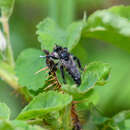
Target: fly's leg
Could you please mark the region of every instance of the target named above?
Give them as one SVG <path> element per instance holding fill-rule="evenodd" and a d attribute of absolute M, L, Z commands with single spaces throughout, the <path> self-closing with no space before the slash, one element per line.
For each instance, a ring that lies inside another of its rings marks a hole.
<path fill-rule="evenodd" d="M 83 69 L 81 65 L 80 60 L 75 56 L 72 58 L 77 61 L 78 66 L 82 71 Z"/>
<path fill-rule="evenodd" d="M 55 60 L 59 59 L 57 57 L 50 55 L 48 55 L 45 57 L 55 59 Z"/>
<path fill-rule="evenodd" d="M 51 58 L 57 60 L 58 58 L 54 56 L 50 55 L 42 56 L 41 54 L 40 58 Z"/>
<path fill-rule="evenodd" d="M 34 73 L 37 74 L 49 68 L 47 67 L 45 67 L 41 69 L 38 71 Z"/>
<path fill-rule="evenodd" d="M 52 71 L 56 72 L 57 71 L 57 67 L 59 63 L 57 63 L 53 65 L 52 70 Z"/>
<path fill-rule="evenodd" d="M 61 64 L 60 69 L 63 80 L 64 84 L 66 84 L 66 82 L 64 73 L 64 69 L 62 65 Z"/>

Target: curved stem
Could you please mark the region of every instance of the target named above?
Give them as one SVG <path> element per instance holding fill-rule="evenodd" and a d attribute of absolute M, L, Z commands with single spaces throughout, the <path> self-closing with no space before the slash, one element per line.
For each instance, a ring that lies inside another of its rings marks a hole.
<path fill-rule="evenodd" d="M 54 20 L 55 20 L 56 23 L 62 27 L 65 28 L 70 24 L 71 24 L 74 19 L 75 12 L 74 14 L 75 8 L 75 1 L 73 0 L 63 0 L 65 1 L 59 0 L 49 0 L 49 8 L 48 13 L 49 11 L 49 16 Z"/>
<path fill-rule="evenodd" d="M 4 16 L 2 16 L 1 20 L 3 27 L 3 29 L 4 31 L 7 44 L 7 53 L 6 51 L 7 55 L 7 60 L 10 65 L 14 67 L 15 63 L 14 60 L 13 53 L 11 45 L 10 38 L 9 29 L 8 18 L 7 18 Z"/>
<path fill-rule="evenodd" d="M 71 113 L 70 108 L 71 110 L 71 106 L 70 105 L 66 107 L 61 111 L 62 119 L 63 123 L 62 121 L 62 126 L 64 130 L 72 130 L 72 124 L 71 117 Z"/>

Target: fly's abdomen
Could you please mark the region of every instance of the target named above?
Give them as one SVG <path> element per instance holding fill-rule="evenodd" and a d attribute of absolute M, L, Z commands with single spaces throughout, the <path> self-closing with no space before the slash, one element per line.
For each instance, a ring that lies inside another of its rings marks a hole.
<path fill-rule="evenodd" d="M 71 76 L 77 85 L 80 85 L 81 83 L 81 78 L 79 70 L 76 68 L 72 68 L 66 71 L 68 71 L 68 72 Z"/>
<path fill-rule="evenodd" d="M 71 76 L 72 78 L 78 86 L 79 85 L 81 84 L 81 78 L 80 73 L 75 63 L 71 57 L 70 60 L 67 61 L 63 60 L 61 62 L 64 67 L 64 69 L 65 67 L 67 71 Z"/>

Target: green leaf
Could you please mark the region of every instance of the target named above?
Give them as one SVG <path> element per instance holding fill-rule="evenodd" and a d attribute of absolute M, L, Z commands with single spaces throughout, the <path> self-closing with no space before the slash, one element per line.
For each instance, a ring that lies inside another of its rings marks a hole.
<path fill-rule="evenodd" d="M 83 78 L 82 84 L 83 86 L 87 84 L 87 86 L 93 86 L 96 82 L 96 85 L 102 85 L 100 86 L 104 85 L 109 78 L 111 69 L 110 65 L 108 63 L 98 62 L 94 62 L 92 63 L 91 63 L 87 66 L 85 71 L 83 75 L 82 76 L 82 80 Z M 92 80 L 91 84 L 89 81 L 91 81 Z"/>
<path fill-rule="evenodd" d="M 9 119 L 10 115 L 10 110 L 6 104 L 4 103 L 0 103 L 0 119 Z"/>
<path fill-rule="evenodd" d="M 9 121 L 1 120 L 0 121 L 0 130 L 14 130 L 14 129 L 10 122 Z"/>
<path fill-rule="evenodd" d="M 89 17 L 87 22 L 86 23 L 83 21 L 73 23 L 65 30 L 60 29 L 56 23 L 52 20 L 48 18 L 43 21 L 39 24 L 38 23 L 37 30 L 38 38 L 41 43 L 42 49 L 48 49 L 50 52 L 53 49 L 55 44 L 61 45 L 65 47 L 68 47 L 70 51 L 71 50 L 78 44 L 81 37 L 86 37 L 95 38 L 106 41 L 106 42 L 111 43 L 128 51 L 130 51 L 130 44 L 129 46 L 130 38 L 130 30 L 129 32 L 130 25 L 130 21 L 129 23 L 130 18 L 129 13 L 130 7 L 121 6 L 116 6 L 106 10 L 98 11 L 94 13 Z"/>
<path fill-rule="evenodd" d="M 58 26 L 52 19 L 48 18 L 38 24 L 37 29 L 38 29 L 36 33 L 38 34 L 38 39 L 41 43 L 41 47 L 42 49 L 46 49 L 50 51 L 52 51 L 53 48 L 55 44 L 62 45 L 66 43 L 67 43 L 66 38 L 66 34 L 63 30 L 58 27 Z"/>
<path fill-rule="evenodd" d="M 0 7 L 2 10 L 2 14 L 7 17 L 9 17 L 11 15 L 13 8 L 14 4 L 14 0 L 0 0 Z"/>
<path fill-rule="evenodd" d="M 60 123 L 62 123 L 60 119 L 59 121 L 59 117 L 61 120 L 61 114 L 58 112 L 53 113 L 55 112 L 51 113 L 49 113 L 43 118 L 45 119 L 41 119 L 42 121 L 42 125 L 43 123 L 43 122 L 49 126 L 50 128 L 55 130 L 56 128 L 56 130 L 60 129 L 62 124 Z"/>
<path fill-rule="evenodd" d="M 6 120 L 0 120 L 0 130 L 45 130 L 45 129 L 40 127 L 36 125 L 34 125 L 32 126 L 27 124 L 26 122 L 17 120 L 8 121 Z"/>
<path fill-rule="evenodd" d="M 89 17 L 85 29 L 84 27 L 83 36 L 87 37 L 96 38 L 102 40 L 106 42 L 111 43 L 130 52 L 130 20 L 130 16 L 129 14 L 130 10 L 130 6 L 127 7 L 123 6 L 115 6 L 117 7 L 112 7 L 112 8 L 100 11 L 97 11 L 90 16 Z"/>
<path fill-rule="evenodd" d="M 130 110 L 125 110 L 127 111 L 122 111 L 117 114 L 114 116 L 112 118 L 109 122 L 110 125 L 114 128 L 122 130 L 129 130 L 130 128 L 130 124 L 129 126 L 130 120 Z"/>
<path fill-rule="evenodd" d="M 11 125 L 16 129 L 13 130 L 45 130 L 45 129 L 40 127 L 36 125 L 34 125 L 32 126 L 27 124 L 26 122 L 18 120 L 12 120 L 14 121 L 10 121 Z"/>
<path fill-rule="evenodd" d="M 125 120 L 124 124 L 125 126 L 125 130 L 129 130 L 130 128 L 130 120 Z"/>
<path fill-rule="evenodd" d="M 91 105 L 88 111 L 85 112 L 89 114 L 90 113 L 91 113 L 90 116 L 85 117 L 88 119 L 86 119 L 87 121 L 87 125 L 86 129 L 89 130 L 93 129 L 102 130 L 115 130 L 117 129 L 112 129 L 112 128 L 109 121 L 111 121 L 111 118 L 103 116 L 101 113 L 102 112 L 99 112 L 91 103 Z"/>
<path fill-rule="evenodd" d="M 84 26 L 84 22 L 83 21 L 79 22 L 72 23 L 67 29 L 68 30 L 63 30 L 60 28 L 58 26 L 52 19 L 48 18 L 38 24 L 37 29 L 38 29 L 36 33 L 38 34 L 38 39 L 41 43 L 41 47 L 42 49 L 46 49 L 50 51 L 54 48 L 55 44 L 63 46 L 69 48 L 69 50 L 73 50 L 71 49 L 79 42 L 81 33 Z"/>
<path fill-rule="evenodd" d="M 81 87 L 79 87 L 81 91 L 87 91 L 92 88 L 96 85 L 104 85 L 106 82 L 108 80 L 111 69 L 110 65 L 106 63 L 98 62 L 95 62 L 91 63 L 86 67 L 82 76 L 82 82 Z"/>
<path fill-rule="evenodd" d="M 64 108 L 66 106 L 71 103 L 72 99 L 72 97 L 67 94 L 63 94 L 53 91 L 48 91 L 50 92 L 45 92 L 40 94 L 33 99 L 22 111 L 17 118 L 18 119 L 24 120 L 36 118 L 45 118 L 44 116 L 49 113 L 51 112 L 55 112 L 60 110 Z"/>
<path fill-rule="evenodd" d="M 85 22 L 83 21 L 78 21 L 80 22 L 75 22 L 69 25 L 66 32 L 67 32 L 67 41 L 66 45 L 67 43 L 66 47 L 68 47 L 70 51 L 77 45 L 81 37 L 81 34 L 83 29 L 85 25 Z"/>
<path fill-rule="evenodd" d="M 20 85 L 23 86 L 28 87 L 26 88 L 31 89 L 35 91 L 39 89 L 40 88 L 42 88 L 46 80 L 46 78 L 48 74 L 49 73 L 44 73 L 47 71 L 43 71 L 36 74 L 36 72 L 37 72 L 41 69 L 47 66 L 46 65 L 46 64 L 44 59 L 40 58 L 40 55 L 44 55 L 43 54 L 40 50 L 34 49 L 27 49 L 23 51 L 19 56 L 16 62 L 16 74 L 18 77 Z"/>
<path fill-rule="evenodd" d="M 73 86 L 67 85 L 63 85 L 62 88 L 62 90 L 68 93 L 73 96 L 74 100 L 81 100 L 87 98 L 91 95 L 93 94 L 93 90 L 92 89 L 89 91 L 82 92 L 76 85 L 71 85 Z"/>
<path fill-rule="evenodd" d="M 85 69 L 82 75 L 82 81 L 81 85 L 77 87 L 76 85 L 71 86 L 67 85 L 64 85 L 62 88 L 63 90 L 68 92 L 69 93 L 73 95 L 76 100 L 79 99 L 86 98 L 92 94 L 93 92 L 93 88 L 97 85 L 104 85 L 108 79 L 110 72 L 111 69 L 109 64 L 100 62 L 92 62 L 94 63 L 90 63 Z"/>
<path fill-rule="evenodd" d="M 122 111 L 114 116 L 113 119 L 115 123 L 119 123 L 127 119 L 130 119 L 130 110 L 125 110 L 127 111 Z"/>
<path fill-rule="evenodd" d="M 114 13 L 112 14 L 118 15 L 127 19 L 130 20 L 130 13 L 127 11 L 130 10 L 130 6 L 126 6 L 120 5 L 122 6 L 116 6 L 109 9 L 108 10 L 108 11 Z"/>
<path fill-rule="evenodd" d="M 93 107 L 95 106 L 91 106 L 91 110 L 90 110 L 92 114 L 92 117 L 91 118 L 96 125 L 99 124 L 101 124 L 108 120 L 110 120 L 110 118 L 108 117 L 103 116 L 96 108 Z"/>

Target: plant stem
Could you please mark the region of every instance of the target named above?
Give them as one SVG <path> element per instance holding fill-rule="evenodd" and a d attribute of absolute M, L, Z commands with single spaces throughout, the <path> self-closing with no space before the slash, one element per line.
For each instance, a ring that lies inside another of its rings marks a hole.
<path fill-rule="evenodd" d="M 75 13 L 74 14 L 75 8 L 75 1 L 73 0 L 64 0 L 64 2 L 60 0 L 59 0 L 60 6 L 59 4 L 59 9 L 62 10 L 58 12 L 61 12 L 59 18 L 60 16 L 60 23 L 63 28 L 65 28 L 73 22 Z M 62 5 L 62 9 L 61 7 Z"/>
<path fill-rule="evenodd" d="M 13 55 L 13 53 L 10 40 L 9 24 L 9 16 L 11 15 L 5 15 L 7 14 L 3 11 L 1 11 L 1 14 L 0 21 L 3 27 L 3 30 L 6 42 L 6 48 L 5 55 L 3 61 L 0 61 L 0 75 L 1 79 L 8 83 L 14 90 L 20 92 L 20 94 L 24 96 L 26 100 L 26 101 L 30 101 L 31 100 L 31 96 L 29 95 L 28 90 L 25 89 L 18 84 L 18 80 L 15 74 L 14 67 L 15 67 L 15 63 Z M 12 4 L 13 6 L 13 3 Z M 11 10 L 10 11 L 11 13 Z M 7 62 L 4 62 L 5 61 Z"/>
<path fill-rule="evenodd" d="M 70 105 L 66 107 L 65 107 L 62 112 L 61 115 L 62 113 L 62 122 L 63 120 L 62 125 L 62 126 L 64 130 L 72 130 L 72 126 L 71 113 L 70 108 L 71 110 L 71 106 Z"/>
<path fill-rule="evenodd" d="M 58 4 L 57 0 L 49 0 L 48 2 L 49 6 L 48 13 L 49 13 L 49 17 L 50 17 L 54 20 L 55 20 L 56 23 L 58 23 L 58 13 L 57 2 Z"/>
<path fill-rule="evenodd" d="M 76 110 L 75 105 L 75 101 L 72 101 L 71 114 L 72 119 L 73 121 L 73 125 L 74 129 L 82 130 L 78 116 Z"/>
<path fill-rule="evenodd" d="M 14 67 L 15 64 L 14 60 L 13 53 L 10 40 L 9 28 L 8 19 L 6 16 L 2 15 L 1 21 L 3 26 L 3 29 L 4 31 L 7 44 L 7 60 L 10 65 Z"/>
<path fill-rule="evenodd" d="M 48 13 L 49 11 L 49 16 L 54 20 L 55 20 L 56 23 L 62 27 L 65 28 L 70 24 L 71 24 L 74 19 L 75 3 L 75 1 L 73 0 L 63 0 L 65 1 L 59 0 L 49 0 L 49 8 Z"/>
<path fill-rule="evenodd" d="M 19 92 L 22 96 L 23 95 L 27 102 L 31 100 L 31 98 L 28 92 L 28 90 L 26 90 L 18 84 L 18 80 L 15 74 L 14 69 L 15 64 L 14 60 L 13 53 L 10 41 L 9 26 L 8 22 L 8 18 L 3 14 L 1 18 L 0 19 L 1 24 L 2 22 L 3 28 L 3 29 L 5 36 L 7 47 L 6 51 L 6 55 L 5 60 L 7 63 L 1 61 L 0 64 L 0 75 L 1 79 L 2 79 L 10 85 L 14 90 Z"/>

